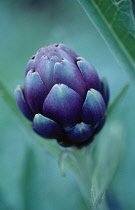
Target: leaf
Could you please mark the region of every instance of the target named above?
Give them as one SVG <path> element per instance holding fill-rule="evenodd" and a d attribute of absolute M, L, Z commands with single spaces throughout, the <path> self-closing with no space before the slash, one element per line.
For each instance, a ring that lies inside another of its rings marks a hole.
<path fill-rule="evenodd" d="M 132 12 L 132 5 L 130 0 L 122 0 L 118 1 L 114 0 L 78 0 L 92 22 L 93 23 L 104 40 L 117 61 L 121 66 L 121 67 L 127 71 L 129 75 L 132 80 L 135 79 L 135 29 L 135 25 L 134 18 Z"/>
<path fill-rule="evenodd" d="M 98 142 L 96 152 L 97 156 L 95 166 L 96 166 L 93 175 L 91 189 L 91 194 L 94 206 L 97 207 L 101 202 L 108 187 L 117 171 L 120 161 L 122 157 L 124 147 L 125 143 L 124 139 L 125 137 L 124 128 L 121 123 L 116 121 L 111 124 L 107 130 L 105 128 L 105 135 L 99 140 L 102 140 Z"/>
<path fill-rule="evenodd" d="M 112 113 L 114 109 L 120 102 L 125 95 L 127 91 L 128 87 L 129 89 L 129 84 L 126 84 L 118 94 L 115 99 L 114 99 L 112 103 L 109 107 L 107 111 L 107 116 L 109 116 L 109 118 Z"/>

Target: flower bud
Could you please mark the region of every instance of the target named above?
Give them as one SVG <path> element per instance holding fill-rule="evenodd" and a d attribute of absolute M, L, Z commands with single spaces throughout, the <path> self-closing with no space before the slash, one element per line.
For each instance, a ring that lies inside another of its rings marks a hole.
<path fill-rule="evenodd" d="M 38 50 L 36 54 L 30 58 L 27 64 L 24 85 L 24 89 L 19 86 L 15 89 L 15 96 L 17 104 L 22 112 L 32 123 L 33 130 L 41 136 L 50 139 L 56 139 L 61 146 L 67 147 L 72 146 L 81 147 L 89 144 L 93 140 L 95 135 L 102 129 L 106 119 L 105 114 L 109 99 L 109 90 L 107 82 L 105 79 L 100 80 L 95 68 L 83 58 L 78 56 L 74 51 L 64 44 L 59 43 L 52 45 L 46 46 Z"/>

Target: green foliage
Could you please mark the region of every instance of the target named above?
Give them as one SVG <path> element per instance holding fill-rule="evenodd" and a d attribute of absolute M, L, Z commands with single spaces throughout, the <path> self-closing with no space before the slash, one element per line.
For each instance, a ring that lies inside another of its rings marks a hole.
<path fill-rule="evenodd" d="M 131 79 L 135 79 L 135 29 L 135 25 L 134 18 L 132 12 L 132 5 L 130 0 L 122 0 L 118 1 L 112 0 L 78 0 L 84 9 L 88 16 L 95 26 L 104 40 L 111 51 L 120 65 L 127 71 Z"/>
<path fill-rule="evenodd" d="M 71 0 L 66 2 L 63 0 L 61 4 L 66 6 L 62 7 L 59 13 L 55 11 L 55 18 L 50 18 L 52 10 L 47 13 L 41 11 L 32 13 L 29 6 L 28 12 L 20 9 L 10 8 L 4 6 L 0 8 L 3 24 L 1 24 L 1 33 L 2 37 L 0 59 L 1 72 L 0 79 L 0 169 L 0 210 L 23 210 L 27 209 L 32 210 L 40 210 L 45 209 L 49 210 L 58 209 L 92 210 L 94 205 L 99 210 L 104 210 L 108 209 L 105 199 L 107 190 L 115 176 L 118 184 L 114 184 L 114 192 L 123 209 L 135 209 L 134 200 L 135 190 L 133 186 L 135 170 L 133 162 L 135 145 L 134 136 L 134 125 L 135 113 L 133 112 L 135 105 L 134 94 L 135 90 L 131 85 L 128 89 L 128 81 L 113 59 L 110 55 L 102 40 L 94 28 L 87 20 L 77 5 Z M 53 141 L 49 141 L 40 137 L 32 132 L 31 125 L 21 114 L 15 102 L 13 92 L 16 85 L 23 82 L 24 68 L 29 57 L 41 46 L 59 41 L 63 42 L 77 50 L 80 56 L 86 55 L 89 61 L 93 63 L 97 70 L 100 74 L 106 76 L 109 82 L 111 91 L 111 101 L 107 113 L 107 122 L 101 133 L 96 136 L 94 142 L 88 147 L 78 150 L 74 148 L 64 150 Z M 80 1 L 98 30 L 117 59 L 127 71 L 134 80 L 135 77 L 134 60 L 134 23 L 131 11 L 131 4 L 129 0 L 121 1 L 119 3 L 109 0 L 102 1 L 92 0 L 80 0 Z M 124 156 L 126 161 L 121 162 L 123 155 L 123 149 L 128 138 L 128 143 Z M 119 179 L 114 175 L 119 172 Z M 120 164 L 123 169 L 118 170 Z M 61 173 L 66 176 L 61 178 Z M 61 170 L 59 172 L 58 163 Z M 111 19 L 114 14 L 115 12 L 115 17 Z"/>
<path fill-rule="evenodd" d="M 107 116 L 108 116 L 111 117 L 109 116 L 113 113 L 113 109 L 116 108 L 116 107 L 121 101 L 126 94 L 127 91 L 129 87 L 129 84 L 126 84 L 119 93 L 114 100 L 110 105 L 107 111 Z"/>

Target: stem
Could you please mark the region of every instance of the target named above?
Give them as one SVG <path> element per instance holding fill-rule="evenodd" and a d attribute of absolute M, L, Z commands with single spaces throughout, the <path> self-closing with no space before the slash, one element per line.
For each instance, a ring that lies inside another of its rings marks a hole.
<path fill-rule="evenodd" d="M 64 166 L 63 164 L 63 160 L 66 160 L 66 162 L 69 166 L 74 172 L 77 182 L 78 185 L 80 189 L 80 191 L 83 197 L 86 207 L 85 209 L 92 210 L 96 209 L 100 210 L 102 209 L 106 210 L 108 209 L 106 204 L 104 200 L 98 208 L 93 206 L 93 204 L 91 196 L 91 184 L 93 172 L 93 160 L 91 156 L 92 156 L 92 148 L 89 147 L 91 146 L 89 146 L 79 150 L 81 149 L 71 148 L 70 150 L 66 150 L 61 153 L 59 161 L 59 165 L 61 172 L 61 174 L 65 176 Z M 72 163 L 71 165 L 71 161 L 72 159 Z M 73 167 L 73 163 L 74 161 L 74 165 Z"/>
<path fill-rule="evenodd" d="M 91 194 L 91 165 L 90 156 L 88 152 L 87 148 L 84 148 L 81 150 L 76 149 L 75 152 L 75 157 L 77 161 L 78 168 L 78 172 L 77 177 L 79 186 L 84 199 L 85 199 L 85 202 L 88 208 L 88 210 L 92 209 Z"/>
<path fill-rule="evenodd" d="M 89 154 L 87 154 L 88 150 L 88 148 L 78 149 L 74 148 L 70 148 L 72 149 L 62 151 L 62 153 L 60 154 L 58 163 L 60 170 L 62 176 L 65 176 L 64 163 L 63 161 L 67 161 L 66 162 L 72 170 L 76 176 L 78 184 L 79 187 L 82 195 L 85 202 L 85 204 L 88 210 L 91 210 L 92 208 L 91 195 L 90 197 L 91 191 L 91 181 L 90 183 L 91 177 L 90 173 L 91 171 L 91 165 L 90 161 L 91 159 Z"/>

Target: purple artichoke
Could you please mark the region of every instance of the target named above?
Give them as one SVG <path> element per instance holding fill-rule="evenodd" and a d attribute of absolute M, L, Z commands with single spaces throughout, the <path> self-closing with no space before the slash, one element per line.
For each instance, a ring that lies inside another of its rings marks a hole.
<path fill-rule="evenodd" d="M 15 94 L 16 100 L 19 107 L 22 112 L 28 119 L 32 121 L 32 126 L 34 131 L 43 137 L 50 139 L 56 139 L 59 144 L 65 147 L 72 146 L 81 147 L 90 143 L 93 139 L 94 135 L 98 133 L 104 125 L 105 119 L 105 114 L 109 98 L 109 91 L 106 79 L 100 80 L 97 73 L 93 66 L 88 63 L 84 58 L 80 57 L 68 47 L 65 45 L 60 43 L 60 44 L 49 45 L 38 50 L 35 56 L 32 56 L 27 65 L 26 70 L 26 75 L 23 89 L 19 86 L 16 87 Z"/>

